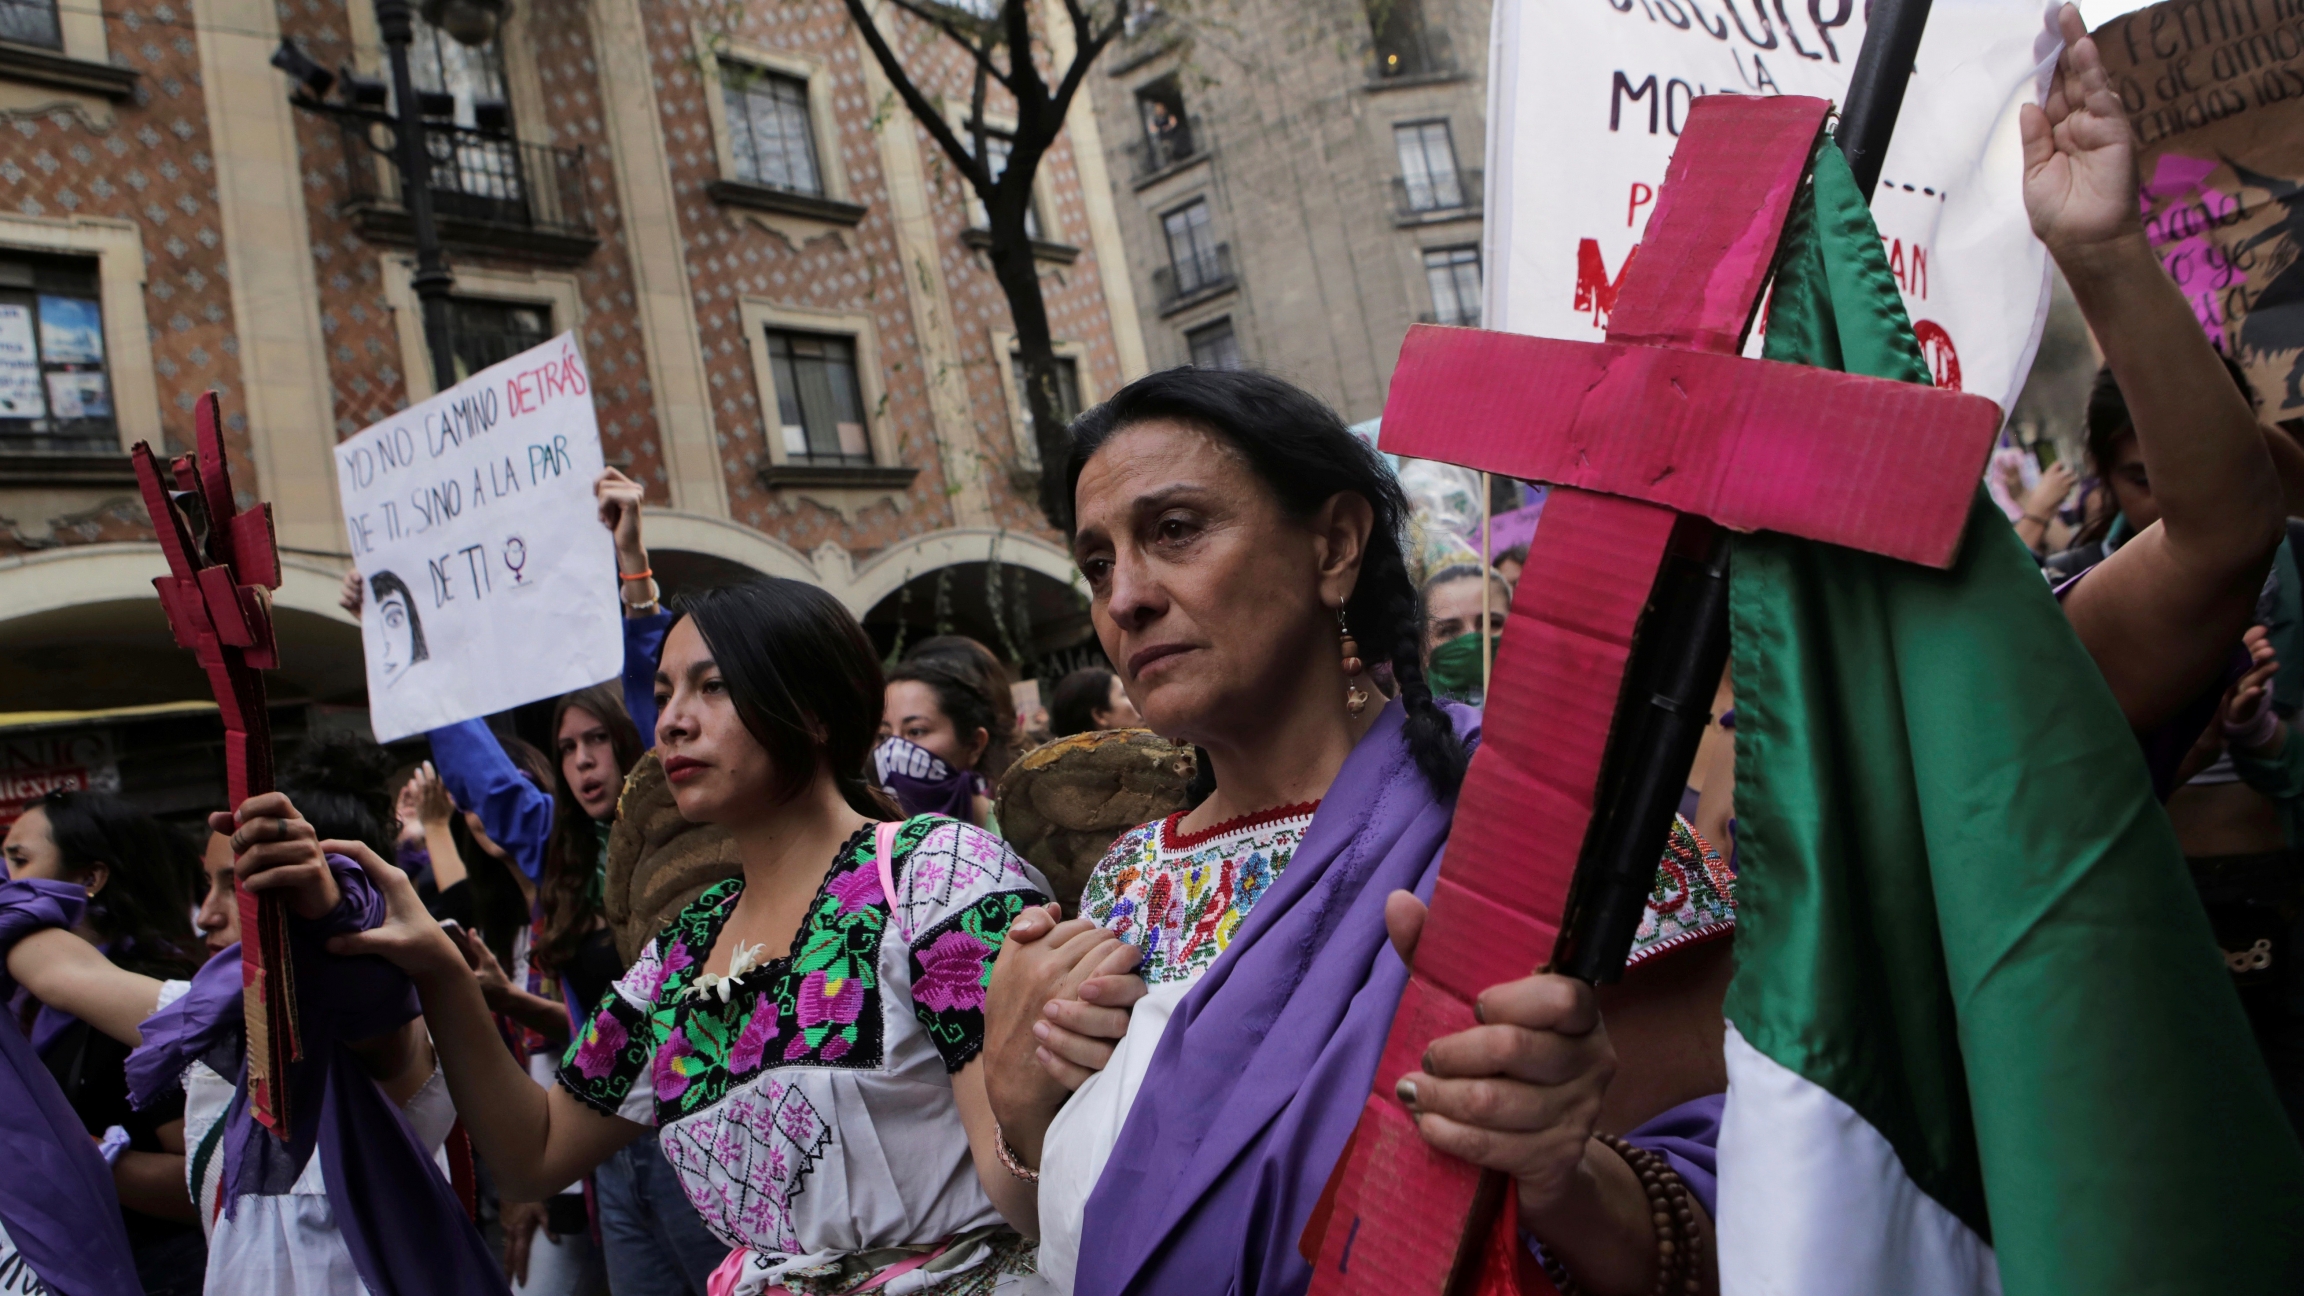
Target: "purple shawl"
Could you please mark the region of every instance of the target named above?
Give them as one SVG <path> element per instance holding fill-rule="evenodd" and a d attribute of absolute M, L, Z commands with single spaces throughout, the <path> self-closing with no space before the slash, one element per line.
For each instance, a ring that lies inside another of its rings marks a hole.
<path fill-rule="evenodd" d="M 1403 735 L 1403 709 L 1394 701 L 1349 755 L 1287 868 L 1242 924 L 1228 949 L 1177 1007 L 1109 1161 L 1086 1206 L 1076 1291 L 1081 1296 L 1119 1296 L 1123 1293 L 1296 1293 L 1308 1287 L 1311 1269 L 1298 1252 L 1297 1241 L 1361 1112 L 1408 973 L 1388 944 L 1382 913 L 1386 896 L 1399 888 L 1429 897 L 1455 806 L 1437 796 L 1415 766 Z M 1460 734 L 1477 741 L 1478 712 L 1444 703 Z"/>
<path fill-rule="evenodd" d="M 285 1195 L 316 1150 L 330 1207 L 362 1282 L 374 1296 L 500 1296 L 508 1290 L 499 1268 L 449 1185 L 398 1110 L 367 1075 L 346 1042 L 380 1035 L 419 1015 L 413 986 L 399 970 L 376 956 L 341 958 L 324 951 L 328 936 L 373 928 L 384 919 L 385 900 L 351 859 L 329 856 L 344 900 L 320 921 L 289 920 L 303 1049 L 285 1079 L 292 1125 L 285 1141 L 269 1135 L 247 1112 L 240 954 L 237 944 L 214 956 L 195 977 L 189 992 L 144 1022 L 144 1045 L 131 1054 L 127 1066 L 131 1098 L 140 1107 L 176 1085 L 193 1062 L 202 1061 L 239 1080 L 225 1124 L 220 1193 L 229 1216 L 244 1195 Z"/>
<path fill-rule="evenodd" d="M 53 1077 L 13 1021 L 0 1022 L 0 1167 L 0 1221 L 36 1277 L 61 1296 L 137 1296 L 141 1294 L 110 1171 Z M 15 988 L 5 973 L 5 953 L 22 937 L 49 927 L 69 929 L 79 922 L 88 901 L 82 886 L 42 879 L 0 882 L 0 1001 Z"/>

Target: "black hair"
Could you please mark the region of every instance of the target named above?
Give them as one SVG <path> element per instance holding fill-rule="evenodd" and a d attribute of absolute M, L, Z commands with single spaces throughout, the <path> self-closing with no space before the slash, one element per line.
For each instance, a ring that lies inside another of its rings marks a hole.
<path fill-rule="evenodd" d="M 2101 366 L 2093 382 L 2084 414 L 2085 446 L 2089 470 L 2109 488 L 2120 440 L 2134 434 L 2133 420 L 2110 365 Z M 2241 366 L 2231 357 L 2218 350 L 2218 358 L 2252 412 L 2258 407 L 2257 393 Z M 2100 540 L 2120 513 L 2115 492 L 2112 507 L 2099 518 L 2088 523 L 2074 539 L 2075 546 Z"/>
<path fill-rule="evenodd" d="M 848 805 L 870 819 L 888 819 L 896 814 L 868 778 L 868 762 L 879 733 L 885 687 L 879 660 L 855 616 L 826 591 L 809 583 L 765 576 L 736 585 L 687 593 L 674 600 L 675 619 L 692 619 L 721 672 L 738 717 L 769 755 L 775 780 L 770 796 L 779 803 L 799 794 L 814 777 L 819 764 L 829 770 Z"/>
<path fill-rule="evenodd" d="M 184 836 L 149 816 L 138 813 L 119 797 L 105 792 L 57 789 L 25 803 L 24 810 L 42 810 L 64 868 L 83 879 L 97 864 L 108 868 L 107 884 L 89 901 L 88 920 L 96 932 L 115 945 L 110 956 L 122 966 L 163 976 L 177 975 L 199 964 L 189 932 L 194 878 L 201 872 L 199 854 Z"/>
<path fill-rule="evenodd" d="M 407 584 L 393 571 L 381 571 L 370 576 L 369 583 L 373 596 L 379 604 L 388 593 L 398 593 L 408 614 L 411 640 L 410 664 L 428 659 L 428 651 L 415 599 Z"/>
<path fill-rule="evenodd" d="M 388 785 L 393 766 L 392 756 L 366 736 L 343 729 L 309 733 L 296 755 L 278 774 L 277 785 L 323 840 L 338 839 L 360 841 L 386 859 L 392 858 L 396 815 Z"/>
<path fill-rule="evenodd" d="M 1096 729 L 1095 712 L 1109 709 L 1111 687 L 1116 678 L 1114 672 L 1098 667 L 1089 667 L 1071 672 L 1055 686 L 1048 703 L 1051 735 L 1060 738 Z"/>
<path fill-rule="evenodd" d="M 988 715 L 983 724 L 990 736 L 986 749 L 978 764 L 979 771 L 997 774 L 1005 770 L 1016 754 L 1017 739 L 1011 682 L 1007 668 L 987 646 L 972 637 L 957 635 L 937 635 L 921 640 L 906 651 L 903 661 L 909 663 L 934 659 L 954 665 L 975 676 L 975 686 L 989 702 Z"/>
<path fill-rule="evenodd" d="M 905 661 L 887 672 L 886 683 L 909 681 L 924 684 L 935 693 L 940 710 L 951 721 L 964 746 L 980 730 L 987 734 L 986 746 L 970 769 L 996 776 L 1007 768 L 994 738 L 997 718 L 1008 709 L 1000 706 L 987 693 L 982 677 L 962 659 L 937 654 Z"/>
<path fill-rule="evenodd" d="M 1469 756 L 1449 717 L 1435 701 L 1423 672 L 1424 618 L 1422 600 L 1409 575 L 1403 539 L 1409 505 L 1398 479 L 1372 446 L 1354 435 L 1324 402 L 1278 377 L 1256 372 L 1200 369 L 1187 366 L 1154 373 L 1133 382 L 1074 421 L 1067 484 L 1074 497 L 1084 466 L 1113 435 L 1135 423 L 1170 418 L 1209 432 L 1240 453 L 1290 517 L 1306 518 L 1339 493 L 1358 493 L 1375 514 L 1357 583 L 1344 607 L 1347 626 L 1371 663 L 1389 662 L 1406 711 L 1405 737 L 1428 783 L 1443 796 L 1452 796 L 1460 785 Z M 1193 791 L 1198 797 L 1213 789 L 1211 765 L 1202 753 Z"/>

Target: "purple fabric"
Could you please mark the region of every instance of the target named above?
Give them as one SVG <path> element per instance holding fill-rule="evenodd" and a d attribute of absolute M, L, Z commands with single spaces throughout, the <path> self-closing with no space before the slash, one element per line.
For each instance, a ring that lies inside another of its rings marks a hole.
<path fill-rule="evenodd" d="M 1661 1113 L 1624 1136 L 1627 1142 L 1664 1155 L 1709 1215 L 1717 1217 L 1717 1145 L 1726 1095 L 1722 1092 L 1692 1100 Z"/>
<path fill-rule="evenodd" d="M 1082 1296 L 1130 1293 L 1301 1293 L 1311 1277 L 1297 1240 L 1360 1114 L 1408 973 L 1388 943 L 1381 914 L 1387 894 L 1401 888 L 1428 898 L 1450 827 L 1454 802 L 1439 799 L 1416 768 L 1402 733 L 1403 708 L 1394 701 L 1348 757 L 1287 868 L 1250 914 L 1228 948 L 1177 1008 L 1102 1177 L 1087 1203 L 1076 1291 Z M 1444 703 L 1460 734 L 1477 741 L 1479 717 L 1472 709 Z"/>
<path fill-rule="evenodd" d="M 395 843 L 394 863 L 408 875 L 411 885 L 420 888 L 432 878 L 430 852 L 421 842 L 421 838 L 399 840 Z"/>
<path fill-rule="evenodd" d="M 623 621 L 624 657 L 621 685 L 627 711 L 638 729 L 644 749 L 655 747 L 657 712 L 654 697 L 654 678 L 663 642 L 674 619 L 672 612 L 661 610 L 639 617 L 626 616 Z"/>
<path fill-rule="evenodd" d="M 1520 508 L 1493 515 L 1489 522 L 1488 542 L 1491 554 L 1500 554 L 1514 547 L 1531 543 L 1548 497 L 1548 487 L 1531 487 L 1532 500 Z"/>
<path fill-rule="evenodd" d="M 363 1283 L 374 1296 L 500 1295 L 508 1290 L 497 1264 L 453 1192 L 400 1113 L 365 1072 L 346 1042 L 382 1035 L 418 1015 L 413 986 L 397 968 L 377 957 L 340 958 L 324 951 L 329 936 L 373 928 L 384 919 L 384 899 L 349 858 L 328 857 L 344 896 L 337 909 L 316 922 L 290 918 L 289 934 L 296 975 L 303 1057 L 289 1065 L 285 1084 L 291 1121 L 287 1139 L 271 1137 L 248 1113 L 238 945 L 219 953 L 195 976 L 189 993 L 145 1021 L 143 1044 L 127 1062 L 131 1099 L 142 1106 L 176 1083 L 194 1060 L 237 1076 L 237 1088 L 226 1114 L 220 1191 L 229 1216 L 244 1195 L 284 1195 L 317 1151 L 330 1207 Z"/>
<path fill-rule="evenodd" d="M 54 1079 L 12 1020 L 0 1023 L 0 1168 L 0 1220 L 34 1274 L 60 1296 L 140 1296 L 141 1292 L 109 1168 Z M 23 937 L 51 927 L 69 929 L 78 924 L 88 904 L 83 886 L 40 878 L 0 882 L 0 999 L 16 989 L 5 970 L 5 954 Z"/>
<path fill-rule="evenodd" d="M 932 753 L 902 738 L 883 738 L 873 755 L 881 783 L 895 798 L 907 816 L 942 815 L 970 823 L 975 822 L 974 798 L 985 791 L 984 779 L 972 770 L 955 770 Z"/>

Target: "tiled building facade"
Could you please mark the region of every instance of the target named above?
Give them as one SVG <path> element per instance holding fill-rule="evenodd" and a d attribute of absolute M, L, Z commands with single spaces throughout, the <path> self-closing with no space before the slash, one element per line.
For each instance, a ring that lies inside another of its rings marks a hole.
<path fill-rule="evenodd" d="M 1226 8 L 1151 9 L 1108 53 L 1091 79 L 1150 363 L 1256 367 L 1305 385 L 1354 423 L 1380 414 L 1401 341 L 1414 321 L 1478 324 L 1489 6 L 1484 0 L 1239 0 Z"/>
<path fill-rule="evenodd" d="M 762 571 L 824 583 L 885 638 L 948 623 L 1027 659 L 1079 634 L 1068 559 L 1037 515 L 1004 301 L 984 261 L 974 200 L 896 99 L 836 0 L 522 0 L 494 44 L 476 51 L 419 30 L 417 84 L 455 99 L 433 188 L 457 285 L 458 362 L 468 370 L 569 328 L 581 339 L 609 460 L 649 485 L 651 547 L 671 585 Z M 148 583 L 162 568 L 125 465 L 128 444 L 188 445 L 197 395 L 221 391 L 237 477 L 274 503 L 288 575 L 278 598 L 285 696 L 357 706 L 361 673 L 356 629 L 332 604 L 348 558 L 334 499 L 333 443 L 433 390 L 410 276 L 413 253 L 394 174 L 336 122 L 289 107 L 287 80 L 267 62 L 284 35 L 321 66 L 379 79 L 385 64 L 370 0 L 54 0 L 0 13 L 0 712 L 172 702 L 204 695 L 189 662 L 170 646 Z M 1036 197 L 1043 289 L 1081 400 L 1094 401 L 1146 366 L 1114 208 L 1094 116 L 1082 101 L 1041 173 Z M 966 100 L 961 62 L 928 67 L 934 90 Z"/>

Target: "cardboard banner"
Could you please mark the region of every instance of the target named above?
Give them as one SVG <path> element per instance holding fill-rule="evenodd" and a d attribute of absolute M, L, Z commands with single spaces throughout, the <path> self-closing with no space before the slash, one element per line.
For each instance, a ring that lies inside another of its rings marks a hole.
<path fill-rule="evenodd" d="M 1694 97 L 1714 92 L 1844 98 L 1866 27 L 1863 0 L 1497 0 L 1492 37 L 1484 321 L 1487 328 L 1571 340 L 1600 341 Z M 2009 409 L 2029 370 L 2048 302 L 2047 251 L 2030 233 L 2022 201 L 2018 106 L 2037 101 L 2059 46 L 2043 8 L 2024 0 L 1936 0 L 1872 205 L 1890 266 L 1939 386 L 1985 396 Z"/>
<path fill-rule="evenodd" d="M 2219 0 L 2214 6 L 2173 0 L 2111 20 L 2094 34 L 2137 136 L 2146 232 L 2167 271 L 2184 291 L 2212 342 L 2243 365 L 2257 390 L 2267 421 L 2304 417 L 2304 208 L 2304 10 L 2291 0 Z"/>
<path fill-rule="evenodd" d="M 336 449 L 341 497 L 355 564 L 367 587 L 363 622 L 371 727 L 386 742 L 615 678 L 622 668 L 622 639 L 612 536 L 598 521 L 591 488 L 604 466 L 588 375 L 570 332 L 489 369 L 344 441 Z"/>

